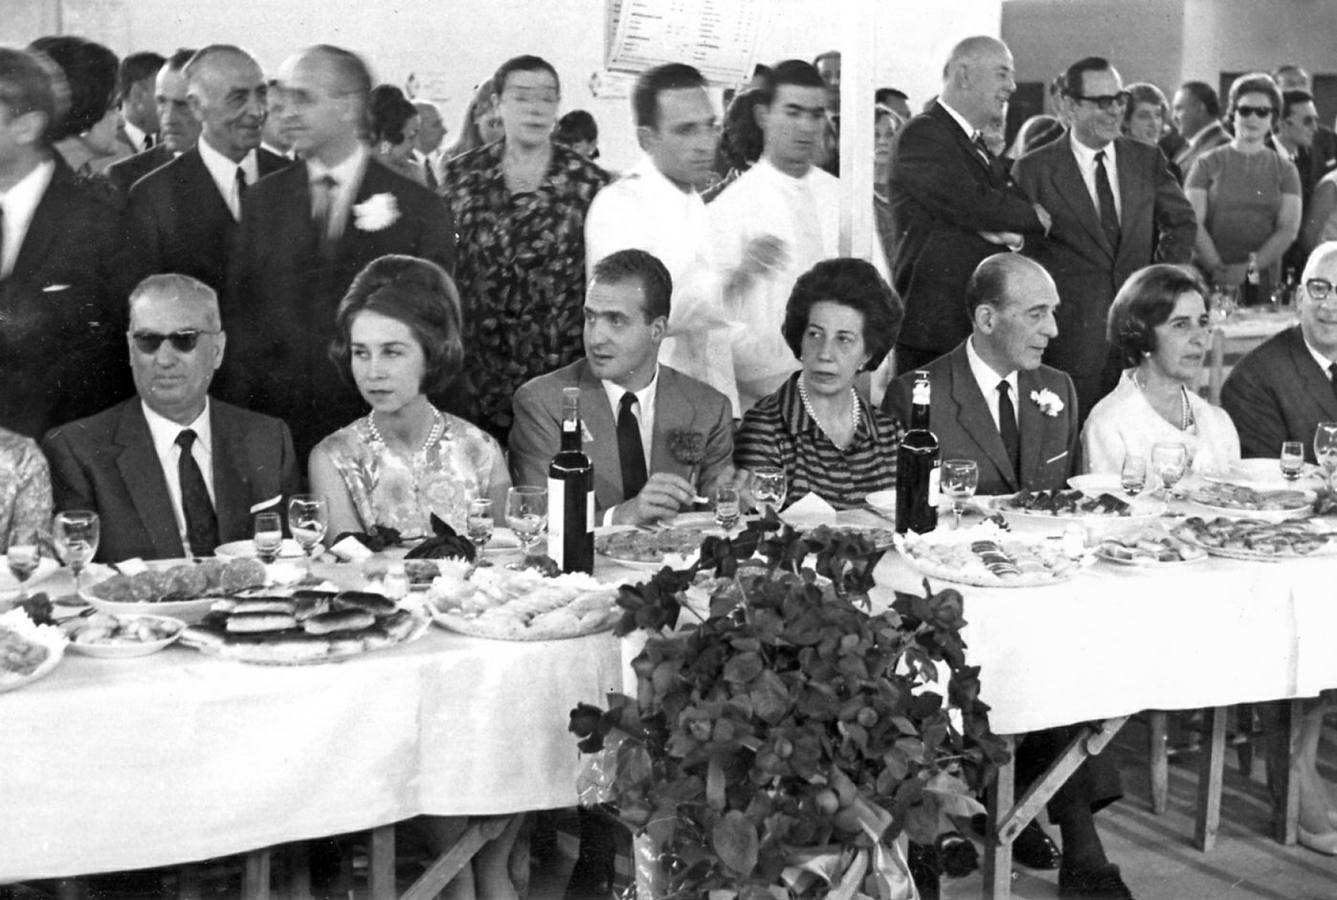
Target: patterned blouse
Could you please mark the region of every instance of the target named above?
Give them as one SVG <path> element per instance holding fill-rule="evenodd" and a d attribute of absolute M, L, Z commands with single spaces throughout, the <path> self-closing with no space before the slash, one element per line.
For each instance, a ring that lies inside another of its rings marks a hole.
<path fill-rule="evenodd" d="M 805 409 L 797 384 L 802 372 L 795 372 L 776 392 L 758 401 L 745 415 L 735 438 L 734 462 L 739 468 L 752 470 L 760 466 L 780 467 L 786 474 L 786 506 L 813 492 L 839 510 L 861 505 L 869 493 L 895 487 L 897 453 L 904 429 L 899 421 L 859 400 L 859 422 L 852 441 L 843 449 L 837 447 Z"/>
<path fill-rule="evenodd" d="M 468 501 L 487 497 L 492 486 L 492 474 L 502 456 L 501 448 L 491 436 L 462 419 L 443 413 L 445 424 L 441 439 L 408 458 L 390 450 L 384 442 L 374 437 L 368 415 L 322 439 L 316 450 L 326 454 L 340 475 L 363 528 L 380 525 L 396 528 L 406 537 L 432 534 L 429 515 L 433 513 L 463 535 L 466 529 Z"/>
<path fill-rule="evenodd" d="M 6 549 L 15 533 L 22 528 L 30 528 L 45 532 L 49 530 L 52 513 L 52 492 L 47 461 L 33 440 L 0 428 L 0 550 Z"/>
<path fill-rule="evenodd" d="M 583 157 L 561 145 L 553 144 L 551 161 L 543 182 L 531 193 L 512 194 L 506 185 L 502 164 L 505 140 L 478 148 L 449 161 L 444 168 L 441 192 L 450 204 L 458 232 L 455 276 L 464 305 L 465 371 L 472 382 L 477 410 L 474 420 L 496 436 L 505 436 L 512 422 L 511 396 L 523 382 L 571 363 L 582 355 L 583 307 L 585 283 L 584 219 L 594 194 L 610 181 L 607 174 Z"/>

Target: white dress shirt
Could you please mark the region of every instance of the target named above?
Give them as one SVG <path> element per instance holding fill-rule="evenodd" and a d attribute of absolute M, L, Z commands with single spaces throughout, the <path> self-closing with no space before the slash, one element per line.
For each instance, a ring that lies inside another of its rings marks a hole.
<path fill-rule="evenodd" d="M 36 209 L 49 185 L 55 170 L 54 160 L 46 160 L 38 165 L 7 191 L 0 194 L 0 209 L 3 213 L 3 252 L 0 256 L 0 278 L 6 278 L 11 275 Z"/>
<path fill-rule="evenodd" d="M 241 220 L 241 199 L 237 190 L 236 173 L 239 166 L 245 174 L 248 187 L 255 185 L 259 178 L 257 155 L 255 149 L 249 150 L 240 162 L 234 162 L 212 147 L 205 136 L 201 135 L 198 144 L 200 156 L 236 222 Z"/>
<path fill-rule="evenodd" d="M 973 335 L 966 343 L 967 355 L 970 367 L 987 405 L 996 428 L 1001 432 L 998 384 L 1005 379 L 1009 385 L 1010 396 L 1012 400 L 1014 416 L 1019 417 L 1018 374 L 1015 369 L 1005 375 L 999 374 L 975 351 Z"/>
<path fill-rule="evenodd" d="M 141 401 L 141 405 L 152 437 L 155 452 L 160 462 L 183 548 L 190 555 L 178 468 L 181 450 L 176 443 L 178 435 L 188 427 L 196 433 L 196 439 L 191 447 L 191 453 L 203 476 L 210 500 L 216 506 L 212 460 L 212 437 L 209 402 L 207 398 L 201 414 L 188 425 L 182 426 L 158 414 Z"/>
<path fill-rule="evenodd" d="M 313 184 L 328 174 L 337 183 L 332 191 L 330 218 L 330 237 L 337 238 L 344 233 L 352 205 L 361 183 L 370 154 L 366 146 L 360 143 L 349 157 L 332 167 L 327 167 L 314 159 L 306 159 L 309 183 Z"/>
<path fill-rule="evenodd" d="M 655 412 L 655 401 L 658 378 L 658 365 L 652 378 L 644 388 L 634 392 L 635 401 L 630 408 L 637 419 L 647 475 L 652 474 L 651 467 Z M 600 380 L 609 402 L 614 422 L 618 420 L 623 394 L 628 393 L 626 389 L 608 380 Z M 612 508 L 605 511 L 603 525 L 611 524 Z"/>
<path fill-rule="evenodd" d="M 126 135 L 129 139 L 136 153 L 149 149 L 151 145 L 147 141 L 148 134 L 127 119 L 122 121 L 122 125 Z"/>
<path fill-rule="evenodd" d="M 936 101 L 963 130 L 968 138 L 973 142 L 980 133 L 969 121 L 940 97 Z"/>
<path fill-rule="evenodd" d="M 1303 333 L 1302 329 L 1302 337 L 1308 351 L 1327 377 L 1331 380 L 1331 374 L 1330 367 L 1336 360 L 1331 360 L 1318 351 Z"/>
<path fill-rule="evenodd" d="M 1105 155 L 1104 163 L 1113 196 L 1116 213 L 1121 222 L 1122 217 L 1121 200 L 1116 159 L 1115 142 L 1111 142 L 1099 150 L 1092 149 L 1081 142 L 1070 132 L 1069 143 L 1090 198 L 1099 219 L 1100 204 L 1097 189 L 1096 154 L 1103 151 Z"/>
<path fill-rule="evenodd" d="M 637 248 L 653 254 L 667 267 L 673 283 L 668 335 L 660 347 L 660 361 L 721 391 L 731 402 L 735 417 L 740 417 L 732 359 L 733 325 L 723 311 L 718 282 L 708 262 L 709 224 L 705 205 L 696 190 L 683 190 L 663 175 L 646 155 L 621 178 L 596 193 L 584 220 L 587 272 L 591 271 L 595 263 L 619 249 Z"/>

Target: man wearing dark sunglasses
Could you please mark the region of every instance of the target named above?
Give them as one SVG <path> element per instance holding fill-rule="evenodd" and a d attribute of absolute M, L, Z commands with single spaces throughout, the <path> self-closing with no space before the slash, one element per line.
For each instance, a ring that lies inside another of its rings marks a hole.
<path fill-rule="evenodd" d="M 1030 199 L 1051 212 L 1053 223 L 1047 235 L 1028 237 L 1022 251 L 1042 263 L 1055 279 L 1062 302 L 1057 311 L 1058 336 L 1048 344 L 1044 362 L 1070 374 L 1076 387 L 1081 419 L 1117 384 L 1121 368 L 1106 339 L 1106 315 L 1116 292 L 1133 272 L 1154 262 L 1188 262 L 1197 227 L 1192 208 L 1158 148 L 1121 135 L 1128 95 L 1117 72 L 1105 58 L 1089 57 L 1072 64 L 1065 73 L 1062 108 L 1070 128 L 1067 136 L 1021 157 L 1013 167 L 1013 178 Z"/>
<path fill-rule="evenodd" d="M 97 559 L 114 562 L 133 557 L 152 559 L 211 554 L 219 543 L 250 537 L 253 513 L 265 508 L 280 509 L 283 496 L 301 490 L 291 434 L 284 422 L 211 399 L 208 390 L 226 347 L 215 291 L 192 277 L 174 274 L 149 276 L 131 294 L 127 343 L 138 397 L 51 431 L 42 444 L 50 463 L 56 508 L 96 510 L 104 523 Z"/>

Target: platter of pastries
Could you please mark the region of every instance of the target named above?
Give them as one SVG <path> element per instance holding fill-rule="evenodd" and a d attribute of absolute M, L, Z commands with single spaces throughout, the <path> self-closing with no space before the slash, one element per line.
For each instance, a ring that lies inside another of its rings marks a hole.
<path fill-rule="evenodd" d="M 696 558 L 703 540 L 709 532 L 701 528 L 675 526 L 652 531 L 648 531 L 628 526 L 615 526 L 597 531 L 595 538 L 595 550 L 601 555 L 617 563 L 638 568 L 689 567 Z"/>
<path fill-rule="evenodd" d="M 63 657 L 68 641 L 60 629 L 52 625 L 35 625 L 23 609 L 15 608 L 0 615 L 0 692 L 16 690 L 45 676 L 57 666 Z"/>
<path fill-rule="evenodd" d="M 428 591 L 427 598 L 433 609 L 433 619 L 443 628 L 470 636 L 501 640 L 522 641 L 565 639 L 595 633 L 611 627 L 621 614 L 616 602 L 617 584 L 605 584 L 586 574 L 574 573 L 548 577 L 533 569 L 514 570 L 496 567 L 469 570 L 463 567 L 446 567 Z"/>
<path fill-rule="evenodd" d="M 1100 542 L 1095 551 L 1097 558 L 1116 565 L 1150 568 L 1173 568 L 1205 559 L 1208 554 L 1200 544 L 1186 540 L 1173 534 L 1170 528 L 1160 522 L 1155 522 L 1131 534 L 1115 537 L 1107 537 Z"/>
<path fill-rule="evenodd" d="M 1080 570 L 1082 559 L 1068 556 L 1062 542 L 1014 536 L 1001 530 L 990 521 L 973 527 L 918 535 L 912 532 L 896 536 L 896 547 L 911 566 L 931 577 L 963 584 L 988 587 L 1023 587 L 1048 585 L 1068 580 Z"/>
<path fill-rule="evenodd" d="M 1255 561 L 1278 561 L 1308 556 L 1331 551 L 1333 546 L 1329 540 L 1329 535 L 1319 532 L 1308 522 L 1295 520 L 1275 522 L 1258 519 L 1227 517 L 1222 516 L 1209 519 L 1192 516 L 1172 528 L 1172 535 L 1199 546 L 1212 555 L 1226 558 Z"/>
<path fill-rule="evenodd" d="M 1148 497 L 1125 499 L 1110 492 L 1088 492 L 1077 489 L 1060 490 L 1021 491 L 1013 495 L 987 498 L 981 501 L 988 511 L 1048 519 L 1075 520 L 1103 519 L 1138 520 L 1151 520 L 1163 513 L 1165 508 L 1162 502 Z"/>
<path fill-rule="evenodd" d="M 256 559 L 240 558 L 231 560 L 210 559 L 154 562 L 132 575 L 116 573 L 91 585 L 81 592 L 82 598 L 99 611 L 115 615 L 162 615 L 196 622 L 207 613 L 216 599 L 238 591 L 265 585 L 268 570 Z"/>
<path fill-rule="evenodd" d="M 1184 495 L 1187 499 L 1221 515 L 1239 515 L 1275 521 L 1287 518 L 1302 516 L 1309 512 L 1315 499 L 1314 492 L 1296 489 L 1262 489 L 1232 482 L 1205 482 L 1187 490 Z"/>

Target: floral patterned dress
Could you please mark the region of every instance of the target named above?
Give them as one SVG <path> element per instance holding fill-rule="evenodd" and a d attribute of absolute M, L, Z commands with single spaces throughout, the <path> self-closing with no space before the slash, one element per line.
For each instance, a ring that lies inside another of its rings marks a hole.
<path fill-rule="evenodd" d="M 316 448 L 327 455 L 344 483 L 363 528 L 378 525 L 396 528 L 406 537 L 432 534 L 429 515 L 434 514 L 462 534 L 466 531 L 468 501 L 487 497 L 492 486 L 492 474 L 503 454 L 494 438 L 458 417 L 442 413 L 445 425 L 440 439 L 409 457 L 396 453 L 374 435 L 368 415 L 326 437 Z"/>
<path fill-rule="evenodd" d="M 0 551 L 6 550 L 12 537 L 19 528 L 30 528 L 45 532 L 49 530 L 52 513 L 52 493 L 48 464 L 34 440 L 0 428 Z"/>
<path fill-rule="evenodd" d="M 505 140 L 478 148 L 447 162 L 440 190 L 451 206 L 458 233 L 455 276 L 464 306 L 465 375 L 471 380 L 477 408 L 472 417 L 491 433 L 504 438 L 512 422 L 511 397 L 522 383 L 571 363 L 582 355 L 583 305 L 585 282 L 584 220 L 591 201 L 610 176 L 581 155 L 554 143 L 549 169 L 534 192 L 512 194 L 506 185 L 502 164 Z"/>

